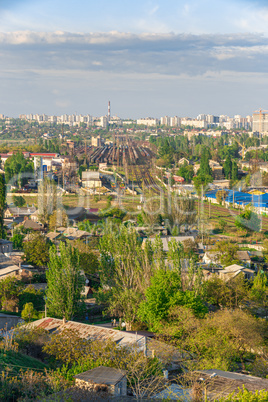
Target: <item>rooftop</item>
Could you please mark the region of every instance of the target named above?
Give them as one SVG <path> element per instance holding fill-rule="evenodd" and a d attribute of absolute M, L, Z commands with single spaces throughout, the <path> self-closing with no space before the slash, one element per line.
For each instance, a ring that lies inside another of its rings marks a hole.
<path fill-rule="evenodd" d="M 97 384 L 115 385 L 125 376 L 127 372 L 126 371 L 108 367 L 99 366 L 99 367 L 93 369 L 74 376 L 77 379 L 87 382 L 91 382 Z"/>

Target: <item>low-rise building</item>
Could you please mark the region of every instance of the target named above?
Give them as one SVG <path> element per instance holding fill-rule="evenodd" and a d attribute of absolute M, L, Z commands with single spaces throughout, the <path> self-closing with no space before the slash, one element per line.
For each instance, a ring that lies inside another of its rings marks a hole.
<path fill-rule="evenodd" d="M 108 393 L 114 396 L 127 396 L 127 380 L 126 376 L 127 372 L 123 370 L 114 368 L 108 367 L 99 366 L 91 370 L 75 375 L 75 382 L 76 386 L 84 388 L 95 391 L 103 391 Z"/>
<path fill-rule="evenodd" d="M 82 187 L 93 189 L 99 188 L 102 187 L 102 183 L 101 179 L 100 174 L 99 172 L 89 171 L 85 171 L 83 172 L 82 173 Z"/>

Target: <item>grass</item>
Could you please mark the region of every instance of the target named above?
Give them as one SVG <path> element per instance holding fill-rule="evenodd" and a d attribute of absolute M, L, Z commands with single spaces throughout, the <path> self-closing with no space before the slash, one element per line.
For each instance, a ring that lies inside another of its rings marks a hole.
<path fill-rule="evenodd" d="M 11 350 L 5 351 L 2 349 L 0 349 L 0 369 L 2 370 L 6 370 L 7 368 L 13 372 L 14 374 L 20 372 L 20 370 L 24 370 L 31 369 L 41 371 L 48 367 L 43 363 L 37 359 L 34 358 L 23 354 L 19 352 L 16 352 Z"/>

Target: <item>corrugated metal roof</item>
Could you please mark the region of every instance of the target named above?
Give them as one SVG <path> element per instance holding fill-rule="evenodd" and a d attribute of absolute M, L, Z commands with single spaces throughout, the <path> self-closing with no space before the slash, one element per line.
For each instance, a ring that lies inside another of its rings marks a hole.
<path fill-rule="evenodd" d="M 29 324 L 34 327 L 38 327 L 43 328 L 49 331 L 53 331 L 56 330 L 61 331 L 65 329 L 70 329 L 78 332 L 81 338 L 87 339 L 91 339 L 106 340 L 110 339 L 118 344 L 123 345 L 132 344 L 142 342 L 144 343 L 144 336 L 137 335 L 127 333 L 124 331 L 120 331 L 108 328 L 80 323 L 72 321 L 66 321 L 64 324 L 63 320 L 58 319 L 54 318 L 44 318 Z"/>

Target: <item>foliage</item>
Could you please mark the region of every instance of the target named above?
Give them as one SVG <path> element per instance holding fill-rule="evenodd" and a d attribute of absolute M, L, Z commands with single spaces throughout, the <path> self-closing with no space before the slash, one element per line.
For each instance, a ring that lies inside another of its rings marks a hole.
<path fill-rule="evenodd" d="M 178 315 L 173 314 L 171 323 L 162 328 L 162 332 L 164 336 L 174 334 L 174 329 L 177 339 L 177 345 L 181 348 L 189 352 L 195 359 L 191 361 L 189 360 L 187 364 L 189 368 L 207 369 L 212 367 L 216 369 L 227 370 L 235 370 L 239 362 L 244 370 L 247 358 L 251 355 L 249 350 L 254 350 L 256 354 L 261 350 L 265 343 L 267 324 L 266 320 L 258 319 L 243 311 L 236 309 L 234 310 L 224 310 L 209 314 L 203 319 L 196 319 L 186 314 L 182 315 L 180 310 Z"/>
<path fill-rule="evenodd" d="M 180 176 L 184 178 L 187 183 L 190 183 L 193 178 L 194 174 L 194 170 L 192 165 L 187 165 L 187 163 L 184 164 L 184 165 L 180 167 L 177 173 Z"/>
<path fill-rule="evenodd" d="M 68 217 L 65 211 L 60 209 L 56 209 L 49 217 L 49 231 L 53 231 L 57 228 L 61 226 L 66 227 L 68 222 Z"/>
<path fill-rule="evenodd" d="M 18 305 L 18 298 L 21 291 L 24 285 L 14 277 L 9 276 L 7 278 L 0 280 L 0 303 L 1 309 L 14 311 L 16 306 Z"/>
<path fill-rule="evenodd" d="M 216 252 L 220 262 L 223 266 L 227 266 L 233 264 L 239 263 L 239 261 L 236 254 L 239 248 L 236 244 L 231 242 L 227 240 L 224 240 L 217 242 L 214 247 L 214 251 Z"/>
<path fill-rule="evenodd" d="M 219 204 L 222 204 L 222 201 L 226 201 L 225 200 L 228 194 L 227 193 L 225 190 L 218 190 L 216 194 L 216 199 Z"/>
<path fill-rule="evenodd" d="M 117 218 L 121 220 L 125 217 L 126 213 L 122 209 L 115 207 L 110 207 L 112 208 L 108 208 L 108 210 L 104 210 L 99 212 L 99 216 L 102 218 L 112 217 L 113 218 Z"/>
<path fill-rule="evenodd" d="M 223 167 L 226 180 L 227 179 L 231 179 L 232 171 L 232 161 L 230 155 L 228 155 L 225 161 Z"/>
<path fill-rule="evenodd" d="M 12 179 L 16 184 L 18 181 L 21 187 L 25 181 L 25 179 L 21 179 L 21 175 L 24 173 L 33 173 L 34 171 L 33 164 L 34 163 L 29 160 L 25 159 L 23 154 L 21 153 L 23 152 L 19 152 L 15 153 L 6 160 L 4 168 L 5 168 L 5 174 L 7 183 L 8 182 Z"/>
<path fill-rule="evenodd" d="M 208 147 L 203 147 L 201 156 L 200 161 L 200 168 L 198 174 L 199 176 L 204 177 L 208 176 L 212 176 L 212 170 L 209 165 L 209 160 L 211 157 L 210 151 Z"/>
<path fill-rule="evenodd" d="M 47 372 L 38 372 L 31 370 L 23 371 L 22 369 L 17 375 L 13 375 L 7 372 L 3 372 L 0 387 L 0 399 L 6 402 L 12 402 L 15 400 L 22 401 L 43 400 L 50 401 L 49 395 L 59 392 L 71 385 L 65 381 L 61 376 L 57 376 L 56 374 Z M 54 397 L 51 401 L 55 401 Z"/>
<path fill-rule="evenodd" d="M 76 330 L 65 329 L 59 333 L 52 334 L 48 342 L 43 346 L 43 350 L 47 355 L 51 357 L 52 361 L 56 362 L 57 361 L 62 364 L 66 364 L 69 368 L 82 357 L 87 356 L 90 352 L 90 343 L 88 340 L 81 338 L 80 334 Z"/>
<path fill-rule="evenodd" d="M 22 207 L 24 206 L 26 202 L 24 198 L 25 197 L 19 196 L 17 196 L 13 195 L 12 198 L 13 202 L 16 207 Z"/>
<path fill-rule="evenodd" d="M 194 291 L 187 290 L 182 292 L 181 287 L 181 278 L 178 272 L 174 271 L 166 271 L 159 269 L 155 273 L 151 279 L 151 284 L 147 289 L 145 293 L 146 300 L 141 303 L 138 312 L 140 319 L 147 323 L 151 329 L 156 329 L 160 321 L 166 320 L 170 309 L 175 306 L 184 306 L 190 308 L 198 316 L 204 316 L 207 311 L 199 296 L 195 296 Z"/>
<path fill-rule="evenodd" d="M 37 358 L 44 361 L 45 357 L 44 353 L 42 349 L 44 345 L 49 339 L 49 334 L 45 329 L 36 327 L 32 327 L 29 325 L 23 325 L 15 328 L 13 335 L 13 340 L 18 346 L 18 350 L 23 353 L 30 356 Z"/>
<path fill-rule="evenodd" d="M 86 275 L 86 276 L 91 277 L 99 271 L 99 263 L 97 254 L 93 252 L 92 251 L 91 247 L 87 244 L 80 240 L 76 240 L 76 241 L 71 242 L 71 245 L 79 251 L 79 260 L 81 269 L 83 270 Z"/>
<path fill-rule="evenodd" d="M 27 302 L 33 304 L 33 308 L 38 311 L 44 311 L 45 302 L 44 299 L 44 294 L 43 290 L 35 290 L 34 286 L 33 285 L 29 285 L 19 293 L 19 311 L 23 311 L 22 310 Z"/>
<path fill-rule="evenodd" d="M 214 274 L 211 278 L 203 283 L 203 294 L 204 299 L 207 303 L 221 307 L 233 308 L 237 308 L 245 304 L 248 299 L 249 286 L 245 279 L 244 279 L 243 275 L 239 275 L 231 280 L 226 282 Z"/>
<path fill-rule="evenodd" d="M 31 240 L 28 241 L 24 243 L 24 258 L 27 262 L 36 266 L 42 266 L 46 265 L 49 259 L 49 245 L 46 239 L 42 234 L 38 233 L 33 233 L 35 234 L 32 234 Z"/>
<path fill-rule="evenodd" d="M 2 174 L 0 174 L 0 234 L 1 238 L 4 238 L 4 212 L 6 205 L 6 193 L 5 176 Z"/>
<path fill-rule="evenodd" d="M 30 302 L 25 304 L 21 313 L 21 317 L 27 322 L 29 322 L 33 321 L 33 320 L 38 318 L 38 316 L 37 312 L 34 308 L 33 303 Z"/>
<path fill-rule="evenodd" d="M 235 225 L 239 228 L 245 229 L 249 232 L 255 231 L 258 232 L 260 231 L 260 226 L 261 222 L 260 219 L 256 213 L 251 210 L 251 206 L 250 205 L 236 217 L 235 221 Z"/>
<path fill-rule="evenodd" d="M 60 257 L 55 246 L 51 246 L 49 257 L 50 255 L 49 269 L 47 272 L 47 289 L 46 293 L 48 310 L 50 315 L 61 318 L 64 317 L 68 320 L 73 318 L 73 316 L 79 312 L 81 301 L 81 293 L 84 287 L 84 278 L 81 273 L 81 269 L 78 250 L 74 248 L 69 244 L 66 245 L 61 242 L 59 247 Z"/>
<path fill-rule="evenodd" d="M 13 248 L 18 250 L 22 250 L 23 248 L 23 243 L 24 235 L 20 233 L 14 233 L 14 234 L 11 239 L 11 240 L 13 243 Z"/>
<path fill-rule="evenodd" d="M 225 397 L 216 400 L 213 402 L 266 402 L 268 399 L 268 391 L 264 390 L 258 390 L 254 392 L 252 391 L 248 391 L 244 385 L 243 384 L 243 388 L 238 391 L 240 392 L 230 394 L 227 398 Z"/>
<path fill-rule="evenodd" d="M 200 195 L 201 193 L 202 187 L 203 187 L 205 191 L 205 189 L 209 183 L 213 182 L 213 179 L 211 175 L 199 174 L 193 178 L 194 184 L 195 187 L 198 194 Z"/>
<path fill-rule="evenodd" d="M 268 306 L 268 280 L 267 276 L 265 272 L 259 270 L 257 274 L 254 278 L 252 286 L 250 290 L 250 298 L 261 306 L 266 307 Z"/>

